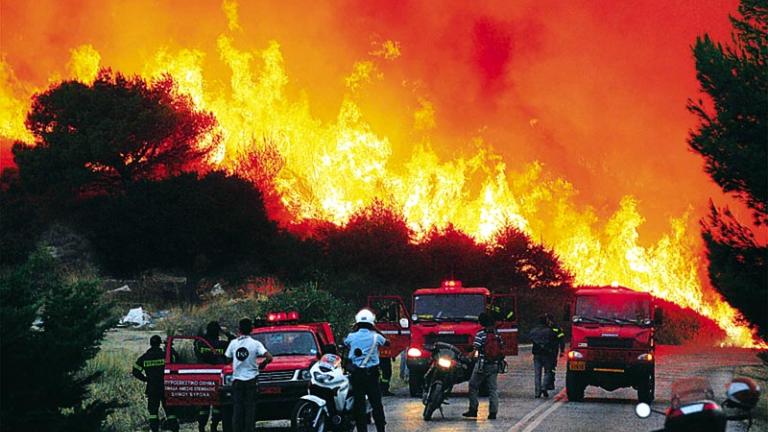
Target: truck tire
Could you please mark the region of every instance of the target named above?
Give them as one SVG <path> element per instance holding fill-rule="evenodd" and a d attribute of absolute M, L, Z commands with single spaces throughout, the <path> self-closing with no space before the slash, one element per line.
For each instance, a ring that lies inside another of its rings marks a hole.
<path fill-rule="evenodd" d="M 430 421 L 433 413 L 441 406 L 442 402 L 443 385 L 442 381 L 435 381 L 431 386 L 425 399 L 425 405 L 423 413 L 423 419 L 426 421 Z"/>
<path fill-rule="evenodd" d="M 566 374 L 566 393 L 569 401 L 575 402 L 579 402 L 583 401 L 586 385 L 581 378 L 567 371 Z"/>
<path fill-rule="evenodd" d="M 641 382 L 638 385 L 637 390 L 638 398 L 639 402 L 643 402 L 648 404 L 652 403 L 655 398 L 655 374 L 653 369 L 651 369 L 647 376 L 643 377 Z"/>
<path fill-rule="evenodd" d="M 421 397 L 423 392 L 423 384 L 424 379 L 422 375 L 415 373 L 411 372 L 409 375 L 409 392 L 411 397 Z"/>

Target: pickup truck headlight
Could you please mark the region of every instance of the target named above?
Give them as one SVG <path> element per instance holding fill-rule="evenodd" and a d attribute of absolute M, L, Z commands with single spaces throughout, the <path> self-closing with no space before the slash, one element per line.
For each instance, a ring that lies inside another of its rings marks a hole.
<path fill-rule="evenodd" d="M 299 378 L 302 380 L 310 380 L 311 376 L 310 371 L 307 369 L 303 370 L 301 370 L 299 374 Z"/>
<path fill-rule="evenodd" d="M 649 362 L 653 360 L 654 358 L 652 353 L 645 353 L 638 356 L 637 359 L 641 361 L 645 361 Z"/>

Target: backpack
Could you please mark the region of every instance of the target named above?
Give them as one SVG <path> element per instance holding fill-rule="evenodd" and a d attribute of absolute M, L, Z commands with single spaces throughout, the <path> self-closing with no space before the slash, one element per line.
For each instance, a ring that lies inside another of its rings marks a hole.
<path fill-rule="evenodd" d="M 487 332 L 483 348 L 483 353 L 486 360 L 491 361 L 499 361 L 504 359 L 504 355 L 502 351 L 502 345 L 500 337 L 495 331 Z"/>

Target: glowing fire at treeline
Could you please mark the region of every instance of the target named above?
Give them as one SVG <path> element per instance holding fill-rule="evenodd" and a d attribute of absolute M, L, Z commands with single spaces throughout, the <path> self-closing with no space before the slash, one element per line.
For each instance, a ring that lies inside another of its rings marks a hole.
<path fill-rule="evenodd" d="M 353 213 L 379 199 L 401 212 L 416 235 L 451 224 L 481 241 L 490 241 L 497 230 L 509 222 L 555 250 L 578 284 L 605 285 L 616 282 L 693 309 L 716 322 L 728 334 L 726 343 L 744 346 L 762 345 L 737 311 L 704 285 L 697 234 L 690 231 L 691 212 L 670 219 L 668 228 L 653 245 L 641 244 L 639 230 L 644 221 L 636 198 L 625 194 L 612 214 L 603 221 L 594 208 L 578 203 L 576 187 L 538 161 L 511 165 L 478 134 L 472 140 L 474 150 L 463 156 L 442 156 L 435 150 L 439 113 L 430 99 L 418 95 L 409 117 L 411 134 L 389 138 L 376 130 L 359 97 L 361 90 L 383 79 L 388 62 L 396 62 L 406 47 L 396 40 L 377 40 L 366 57 L 353 63 L 343 79 L 345 86 L 335 115 L 324 117 L 314 113 L 307 94 L 292 94 L 287 87 L 290 80 L 279 41 L 256 50 L 238 49 L 238 5 L 231 1 L 223 1 L 228 28 L 217 37 L 215 53 L 193 48 L 168 49 L 159 47 L 136 72 L 150 80 L 167 73 L 178 83 L 179 91 L 188 94 L 199 108 L 215 113 L 224 140 L 211 156 L 210 166 L 242 173 L 246 157 L 267 147 L 278 155 L 271 180 L 292 220 L 284 223 L 315 219 L 343 224 Z M 32 141 L 23 124 L 32 92 L 41 90 L 15 77 L 12 66 L 4 60 L 0 66 L 0 139 Z M 66 76 L 51 75 L 50 82 L 69 77 L 85 82 L 93 81 L 100 66 L 108 66 L 91 43 L 71 48 Z M 228 85 L 208 77 L 205 64 L 219 59 L 228 70 Z M 529 127 L 536 127 L 538 119 L 532 117 Z"/>

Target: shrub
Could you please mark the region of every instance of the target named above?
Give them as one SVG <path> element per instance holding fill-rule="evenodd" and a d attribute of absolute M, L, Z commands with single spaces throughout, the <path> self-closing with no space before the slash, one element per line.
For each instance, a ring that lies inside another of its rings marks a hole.
<path fill-rule="evenodd" d="M 0 412 L 4 430 L 89 431 L 100 430 L 107 414 L 117 405 L 114 400 L 93 399 L 86 403 L 89 384 L 99 377 L 100 372 L 82 373 L 86 363 L 96 355 L 105 332 L 112 324 L 109 305 L 101 303 L 96 280 L 68 280 L 55 268 L 52 258 L 44 252 L 37 252 L 23 265 L 0 276 L 0 326 L 2 377 L 0 384 Z M 24 369 L 34 373 L 18 373 Z M 41 321 L 32 326 L 38 316 Z"/>

